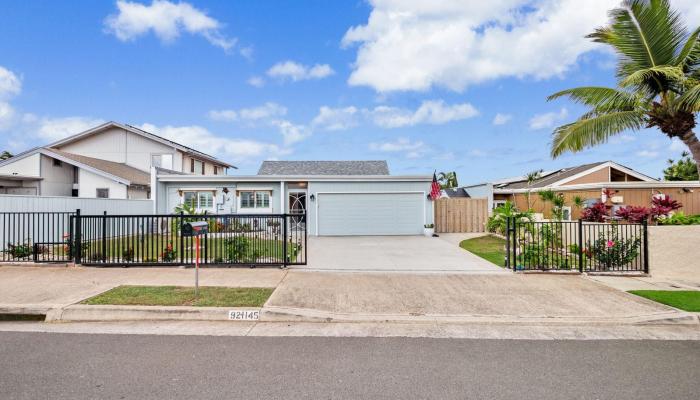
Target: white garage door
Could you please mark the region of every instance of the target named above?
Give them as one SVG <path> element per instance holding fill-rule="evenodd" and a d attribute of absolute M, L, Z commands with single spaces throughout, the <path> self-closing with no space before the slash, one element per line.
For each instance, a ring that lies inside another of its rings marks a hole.
<path fill-rule="evenodd" d="M 422 233 L 424 221 L 424 201 L 422 193 L 323 193 L 317 195 L 318 217 L 318 235 L 414 235 Z"/>

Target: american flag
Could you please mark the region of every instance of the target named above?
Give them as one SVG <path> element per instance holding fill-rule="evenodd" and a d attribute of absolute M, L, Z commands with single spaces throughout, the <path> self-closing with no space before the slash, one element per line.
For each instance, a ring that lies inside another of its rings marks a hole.
<path fill-rule="evenodd" d="M 441 189 L 436 176 L 436 174 L 434 171 L 433 178 L 431 188 L 430 197 L 433 201 L 441 197 Z"/>

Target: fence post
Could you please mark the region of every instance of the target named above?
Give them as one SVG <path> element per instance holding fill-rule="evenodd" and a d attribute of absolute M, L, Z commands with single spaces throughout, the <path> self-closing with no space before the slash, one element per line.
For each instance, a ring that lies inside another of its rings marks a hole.
<path fill-rule="evenodd" d="M 513 246 L 513 255 L 511 260 L 512 262 L 512 267 L 514 272 L 517 271 L 517 250 L 518 246 L 517 241 L 517 236 L 518 228 L 517 219 L 513 217 L 512 224 L 512 237 L 511 235 Z"/>
<path fill-rule="evenodd" d="M 72 249 L 74 258 L 74 263 L 78 265 L 82 263 L 81 256 L 82 258 L 82 229 L 81 210 L 77 208 L 75 218 L 75 238 Z"/>
<path fill-rule="evenodd" d="M 284 241 L 283 242 L 283 268 L 287 268 L 288 259 L 287 248 L 288 231 L 287 230 L 287 214 L 282 214 L 283 222 L 283 237 Z"/>
<path fill-rule="evenodd" d="M 643 260 L 644 264 L 644 270 L 645 274 L 649 274 L 649 266 L 648 243 L 648 223 L 647 219 L 642 221 L 643 233 L 643 252 L 644 256 Z"/>
<path fill-rule="evenodd" d="M 107 228 L 106 224 L 107 218 L 106 219 L 107 213 L 106 209 L 103 213 L 102 222 L 102 262 L 104 263 L 106 262 L 107 242 Z"/>
<path fill-rule="evenodd" d="M 578 264 L 579 272 L 582 273 L 584 268 L 583 261 L 583 226 L 582 221 L 579 217 L 578 222 Z"/>
<path fill-rule="evenodd" d="M 506 220 L 506 251 L 505 266 L 506 268 L 510 268 L 511 264 L 510 247 L 511 233 L 510 229 L 511 217 L 507 217 Z"/>
<path fill-rule="evenodd" d="M 184 216 L 183 218 L 184 213 L 185 212 L 181 211 L 178 218 L 179 222 L 176 232 L 179 234 L 179 246 L 180 264 L 184 266 L 184 256 L 185 252 L 184 241 L 184 237 L 182 233 L 182 227 L 184 223 Z"/>

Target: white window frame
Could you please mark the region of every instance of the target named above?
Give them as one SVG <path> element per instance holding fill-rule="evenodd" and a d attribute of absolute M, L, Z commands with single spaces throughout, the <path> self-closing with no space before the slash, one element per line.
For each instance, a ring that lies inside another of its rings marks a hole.
<path fill-rule="evenodd" d="M 506 204 L 507 200 L 493 200 L 493 209 L 495 209 L 500 206 Z"/>
<path fill-rule="evenodd" d="M 96 188 L 95 197 L 98 198 L 109 198 L 109 188 Z M 106 192 L 106 197 L 101 197 L 98 195 L 101 190 L 107 191 Z"/>
<path fill-rule="evenodd" d="M 154 167 L 158 167 L 173 170 L 174 160 L 173 154 L 169 153 L 151 153 L 151 166 Z M 164 166 L 164 157 L 169 157 L 170 161 L 169 162 L 169 166 Z M 156 157 L 160 160 L 158 164 L 160 165 L 155 165 L 154 160 Z"/>
<path fill-rule="evenodd" d="M 237 208 L 240 213 L 253 212 L 257 213 L 272 212 L 272 190 L 239 190 L 237 193 Z M 243 193 L 252 193 L 252 200 L 253 202 L 252 207 L 245 207 L 242 205 Z M 257 200 L 258 194 L 267 195 L 267 207 L 262 206 L 258 206 L 258 202 Z"/>
<path fill-rule="evenodd" d="M 562 209 L 562 220 L 565 221 L 571 221 L 572 219 L 572 207 L 570 206 L 563 206 Z M 563 218 L 567 215 L 568 213 L 568 218 Z"/>
<path fill-rule="evenodd" d="M 182 190 L 181 204 L 185 204 L 185 199 L 188 193 L 193 193 L 195 201 L 194 202 L 194 206 L 195 210 L 200 211 L 214 211 L 216 206 L 215 199 L 214 190 L 186 190 Z M 211 204 L 208 206 L 202 206 L 200 199 L 200 195 L 207 194 L 211 197 Z"/>

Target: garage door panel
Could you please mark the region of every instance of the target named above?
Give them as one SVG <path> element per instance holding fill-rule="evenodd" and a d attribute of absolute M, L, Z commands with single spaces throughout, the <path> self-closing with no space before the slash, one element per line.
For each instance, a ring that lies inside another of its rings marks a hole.
<path fill-rule="evenodd" d="M 326 193 L 318 195 L 318 213 L 319 235 L 413 235 L 422 233 L 424 213 L 424 202 L 422 193 Z"/>

